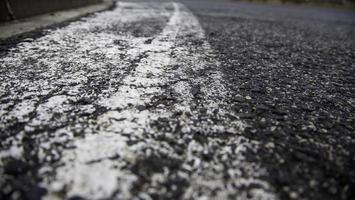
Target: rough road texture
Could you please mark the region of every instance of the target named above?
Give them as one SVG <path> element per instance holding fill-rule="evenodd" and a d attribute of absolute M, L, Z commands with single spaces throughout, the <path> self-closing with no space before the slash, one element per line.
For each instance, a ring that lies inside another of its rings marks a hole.
<path fill-rule="evenodd" d="M 51 30 L 40 36 L 19 41 L 1 48 L 0 72 L 0 199 L 354 199 L 355 167 L 355 110 L 355 77 L 355 16 L 353 12 L 201 1 L 181 2 L 159 1 L 119 1 L 113 10 L 98 13 L 60 28 Z"/>

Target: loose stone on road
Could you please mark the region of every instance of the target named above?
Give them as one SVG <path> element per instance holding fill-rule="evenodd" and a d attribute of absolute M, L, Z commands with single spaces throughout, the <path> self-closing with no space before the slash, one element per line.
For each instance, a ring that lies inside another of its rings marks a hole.
<path fill-rule="evenodd" d="M 297 8 L 196 0 L 176 2 L 152 0 L 148 1 L 117 1 L 115 8 L 94 14 L 63 26 L 44 31 L 38 36 L 16 41 L 0 56 L 0 199 L 237 199 L 350 199 L 354 196 L 350 189 L 354 186 L 353 154 L 354 134 L 354 100 L 350 97 L 354 83 L 353 79 L 355 43 L 351 36 L 354 30 L 351 14 L 332 13 L 338 24 L 328 18 L 330 11 L 313 12 Z M 311 19 L 319 23 L 313 26 L 306 19 Z"/>

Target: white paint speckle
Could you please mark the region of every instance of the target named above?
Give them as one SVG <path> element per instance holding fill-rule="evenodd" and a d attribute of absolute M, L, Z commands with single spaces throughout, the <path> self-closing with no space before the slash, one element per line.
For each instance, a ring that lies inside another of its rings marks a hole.
<path fill-rule="evenodd" d="M 23 94 L 11 94 L 20 98 L 21 102 L 12 107 L 11 103 L 0 105 L 0 113 L 20 121 L 29 120 L 21 134 L 5 142 L 12 147 L 0 152 L 0 158 L 11 157 L 19 157 L 23 154 L 22 141 L 23 135 L 41 127 L 42 133 L 31 138 L 39 144 L 36 154 L 42 165 L 38 172 L 43 179 L 40 185 L 48 189 L 45 199 L 60 199 L 64 193 L 65 198 L 77 195 L 90 199 L 131 199 L 138 197 L 145 199 L 152 199 L 150 194 L 167 192 L 160 186 L 170 178 L 171 172 L 165 161 L 161 159 L 162 171 L 152 171 L 150 179 L 136 194 L 131 193 L 135 183 L 141 181 L 139 175 L 130 169 L 142 160 L 160 154 L 180 162 L 181 166 L 175 175 L 189 183 L 181 195 L 185 199 L 208 199 L 215 190 L 214 199 L 226 199 L 230 194 L 235 194 L 242 199 L 246 199 L 246 192 L 236 189 L 256 183 L 260 188 L 251 190 L 252 199 L 277 199 L 270 185 L 260 178 L 268 173 L 256 163 L 248 162 L 243 153 L 257 149 L 258 144 L 239 135 L 247 125 L 230 111 L 230 107 L 225 100 L 228 92 L 223 83 L 223 74 L 219 71 L 220 63 L 212 58 L 213 50 L 206 40 L 204 32 L 196 17 L 181 3 L 140 3 L 118 2 L 115 10 L 102 12 L 53 31 L 42 37 L 29 42 L 24 42 L 13 48 L 9 55 L 1 59 L 0 63 L 9 68 L 17 66 L 23 66 L 23 74 L 7 73 L 12 85 L 26 90 Z M 144 23 L 145 19 L 168 19 L 161 32 L 149 37 L 137 36 L 124 30 L 133 23 Z M 167 123 L 172 130 L 159 130 L 153 123 Z M 202 44 L 190 46 L 187 38 L 202 41 Z M 225 134 L 234 136 L 223 141 L 226 145 L 221 145 L 222 140 L 218 134 Z M 198 74 L 199 70 L 209 72 L 207 76 L 191 76 L 191 74 Z M 200 136 L 204 142 L 193 139 L 196 133 L 207 134 Z M 225 170 L 232 177 L 229 181 L 223 180 Z M 26 70 L 31 71 L 36 79 L 27 78 Z M 168 93 L 175 98 L 158 100 Z M 177 153 L 176 147 L 184 146 L 183 153 Z M 222 162 L 229 162 L 232 168 L 226 169 Z M 209 155 L 209 162 L 201 158 L 205 155 Z M 1 83 L 1 89 L 8 87 L 7 83 Z M 201 95 L 200 101 L 195 101 L 195 95 Z M 178 185 L 172 185 L 172 191 L 178 190 Z M 31 119 L 26 119 L 30 113 L 34 113 Z M 170 144 L 168 140 L 175 142 L 177 146 Z M 175 128 L 181 135 L 174 133 Z M 166 139 L 160 142 L 159 137 Z"/>

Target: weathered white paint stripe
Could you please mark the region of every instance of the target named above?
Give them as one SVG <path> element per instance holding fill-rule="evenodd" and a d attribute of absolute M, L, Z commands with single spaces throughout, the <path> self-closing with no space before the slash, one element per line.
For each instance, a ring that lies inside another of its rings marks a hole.
<path fill-rule="evenodd" d="M 152 120 L 156 120 L 164 115 L 169 116 L 169 112 L 165 111 L 158 113 L 149 112 L 148 110 L 140 111 L 135 108 L 138 106 L 143 106 L 151 101 L 152 96 L 164 93 L 158 85 L 166 82 L 163 75 L 163 71 L 166 66 L 170 64 L 170 59 L 169 55 L 179 29 L 180 17 L 179 5 L 174 3 L 174 11 L 169 21 L 161 34 L 156 37 L 151 44 L 145 44 L 143 39 L 132 51 L 143 53 L 147 53 L 148 57 L 139 63 L 134 73 L 128 76 L 123 80 L 123 84 L 113 96 L 107 99 L 102 99 L 100 104 L 108 108 L 113 110 L 98 118 L 98 124 L 107 124 L 103 130 L 96 134 L 91 135 L 87 135 L 82 139 L 77 139 L 73 142 L 76 149 L 65 151 L 61 160 L 64 165 L 56 169 L 56 174 L 55 181 L 49 184 L 52 190 L 69 183 L 69 189 L 67 196 L 78 195 L 94 199 L 107 198 L 114 192 L 118 185 L 120 186 L 120 192 L 117 197 L 127 199 L 132 198 L 129 190 L 136 177 L 127 170 L 120 170 L 120 164 L 126 162 L 133 162 L 141 145 L 127 146 L 126 139 L 122 134 L 129 134 L 138 137 L 143 137 L 142 132 L 149 131 L 149 124 Z M 106 158 L 120 155 L 120 161 L 111 161 Z M 88 162 L 102 159 L 103 161 L 97 163 L 87 164 Z M 140 4 L 131 4 L 134 7 L 138 9 Z M 51 199 L 54 197 L 50 194 L 47 198 Z M 114 111 L 114 109 L 119 109 L 123 111 Z M 111 119 L 125 119 L 117 121 Z M 102 182 L 94 180 L 102 180 Z M 147 78 L 149 73 L 150 78 Z"/>
<path fill-rule="evenodd" d="M 211 191 L 219 191 L 212 199 L 227 199 L 232 194 L 236 194 L 241 199 L 247 199 L 246 192 L 236 192 L 236 188 L 256 184 L 262 187 L 258 189 L 253 189 L 250 193 L 252 199 L 277 199 L 268 183 L 258 178 L 266 175 L 266 171 L 255 163 L 247 162 L 243 154 L 247 151 L 257 148 L 257 143 L 248 140 L 241 136 L 231 138 L 226 146 L 211 148 L 213 145 L 219 146 L 218 139 L 208 139 L 208 144 L 204 145 L 195 142 L 191 142 L 188 147 L 187 157 L 185 161 L 184 167 L 190 170 L 194 170 L 187 163 L 195 162 L 195 167 L 198 171 L 189 178 L 190 182 L 190 186 L 186 191 L 183 197 L 185 199 L 210 199 L 212 195 Z M 182 42 L 177 41 L 179 48 L 179 53 L 173 63 L 181 63 L 180 67 L 176 73 L 190 82 L 179 82 L 173 87 L 178 94 L 181 94 L 180 99 L 184 103 L 176 105 L 177 110 L 191 111 L 192 96 L 189 92 L 194 85 L 198 85 L 203 95 L 203 108 L 207 108 L 207 113 L 211 116 L 216 115 L 212 112 L 218 108 L 218 115 L 226 120 L 223 124 L 219 125 L 201 124 L 200 127 L 191 127 L 195 129 L 208 132 L 226 132 L 237 133 L 243 130 L 246 126 L 242 121 L 236 119 L 230 120 L 224 116 L 229 115 L 233 115 L 230 110 L 230 106 L 224 100 L 228 95 L 227 89 L 221 82 L 223 79 L 222 75 L 218 68 L 220 64 L 217 60 L 211 60 L 214 52 L 206 39 L 204 31 L 195 16 L 185 8 L 181 13 L 182 23 L 184 24 L 179 34 L 179 38 L 185 38 L 193 36 L 193 39 L 202 41 L 202 45 L 187 46 Z M 227 182 L 223 179 L 223 173 L 219 173 L 223 167 L 221 159 L 214 162 L 210 162 L 204 163 L 195 152 L 207 152 L 211 149 L 219 149 L 215 153 L 226 156 L 234 153 L 237 157 L 233 158 L 235 168 L 229 169 L 229 174 L 234 180 Z M 214 67 L 214 69 L 206 81 L 206 77 L 196 77 L 193 79 L 188 79 L 187 71 L 192 70 L 196 71 L 205 69 L 208 67 Z M 229 144 L 233 144 L 239 147 L 232 153 Z M 202 196 L 196 194 L 199 191 L 204 192 Z M 224 189 L 223 185 L 228 185 Z"/>

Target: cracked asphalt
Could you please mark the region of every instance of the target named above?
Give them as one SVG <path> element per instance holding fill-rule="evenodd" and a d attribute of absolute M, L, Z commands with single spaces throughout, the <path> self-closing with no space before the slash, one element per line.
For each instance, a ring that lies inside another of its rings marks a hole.
<path fill-rule="evenodd" d="M 285 199 L 355 199 L 355 38 L 355 11 L 307 7 L 254 4 L 226 1 L 196 0 L 191 1 L 129 0 L 117 2 L 114 8 L 54 27 L 2 42 L 0 57 L 0 199 L 251 199 L 260 200 Z"/>

